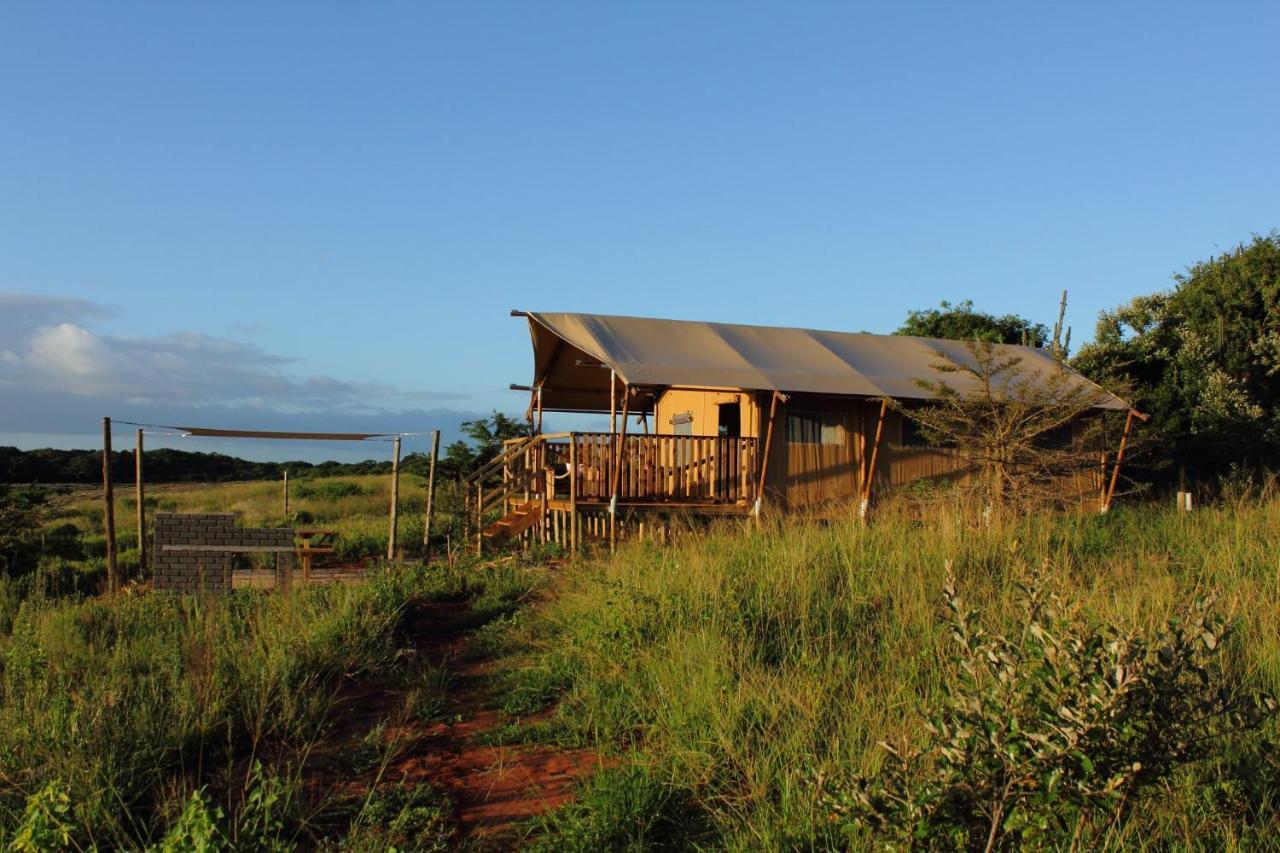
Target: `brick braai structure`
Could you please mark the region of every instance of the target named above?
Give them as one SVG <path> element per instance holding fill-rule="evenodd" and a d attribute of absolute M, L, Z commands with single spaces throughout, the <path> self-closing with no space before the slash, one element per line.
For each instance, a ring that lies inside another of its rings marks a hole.
<path fill-rule="evenodd" d="M 153 566 L 154 588 L 185 592 L 226 593 L 232 589 L 232 560 L 235 553 L 263 553 L 276 555 L 278 585 L 287 584 L 293 570 L 294 531 L 290 528 L 241 528 L 235 526 L 235 516 L 231 514 L 196 514 L 156 513 Z"/>

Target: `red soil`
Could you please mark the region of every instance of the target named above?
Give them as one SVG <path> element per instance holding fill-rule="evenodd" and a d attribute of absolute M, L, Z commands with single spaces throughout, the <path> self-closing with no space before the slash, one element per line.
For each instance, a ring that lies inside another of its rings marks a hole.
<path fill-rule="evenodd" d="M 410 719 L 385 735 L 405 744 L 386 769 L 380 783 L 424 782 L 443 792 L 452 801 L 457 837 L 496 841 L 523 822 L 572 801 L 575 785 L 602 765 L 601 755 L 585 750 L 567 750 L 538 745 L 487 745 L 484 737 L 507 722 L 493 706 L 495 698 L 485 683 L 491 663 L 468 654 L 469 631 L 451 628 L 468 607 L 464 601 L 420 604 L 410 616 L 409 633 L 420 657 L 435 666 L 447 665 L 455 678 L 441 722 L 426 726 Z M 348 748 L 381 720 L 399 719 L 407 691 L 366 686 L 351 691 L 344 699 L 330 747 Z M 372 772 L 364 777 L 328 780 L 332 793 L 363 794 L 374 781 Z"/>

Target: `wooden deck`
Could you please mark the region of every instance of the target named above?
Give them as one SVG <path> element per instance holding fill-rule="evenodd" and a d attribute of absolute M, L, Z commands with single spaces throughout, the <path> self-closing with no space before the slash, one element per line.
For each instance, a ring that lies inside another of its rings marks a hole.
<path fill-rule="evenodd" d="M 616 494 L 619 504 L 661 503 L 694 507 L 699 506 L 747 503 L 753 498 L 756 473 L 756 439 L 712 436 L 666 436 L 647 435 L 616 437 L 607 433 L 573 433 L 545 437 L 540 458 L 530 460 L 530 464 L 555 471 L 554 487 L 547 497 L 589 503 L 608 502 Z"/>
<path fill-rule="evenodd" d="M 505 538 L 498 534 L 537 512 L 537 525 L 520 525 L 525 539 L 540 534 L 543 540 L 576 549 L 582 538 L 597 538 L 601 529 L 601 512 L 605 513 L 610 539 L 616 538 L 619 526 L 627 523 L 621 516 L 648 510 L 713 515 L 746 514 L 755 502 L 759 473 L 758 443 L 755 438 L 669 435 L 618 435 L 596 432 L 567 432 L 506 441 L 503 453 L 471 476 L 467 483 L 467 519 L 477 533 L 477 547 Z"/>

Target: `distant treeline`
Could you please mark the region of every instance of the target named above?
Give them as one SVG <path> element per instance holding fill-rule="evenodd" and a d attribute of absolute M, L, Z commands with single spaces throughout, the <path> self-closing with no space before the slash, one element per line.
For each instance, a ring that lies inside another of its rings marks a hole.
<path fill-rule="evenodd" d="M 169 449 L 157 449 L 144 452 L 144 471 L 147 482 L 219 482 L 281 478 L 286 468 L 291 476 L 308 477 L 390 473 L 391 462 L 368 460 L 356 463 L 291 461 L 287 462 L 256 462 L 218 453 L 195 452 Z M 15 447 L 0 447 L 0 483 L 99 484 L 102 479 L 102 453 L 97 450 L 79 450 L 39 449 L 23 451 Z M 112 478 L 119 483 L 133 481 L 135 463 L 132 451 L 114 451 L 111 458 Z M 420 454 L 414 454 L 404 460 L 402 470 L 415 470 L 425 463 Z"/>
<path fill-rule="evenodd" d="M 194 452 L 169 449 L 144 451 L 144 476 L 147 482 L 220 482 L 279 479 L 287 468 L 291 477 L 317 477 L 390 474 L 392 465 L 389 460 L 346 463 L 331 461 L 316 463 L 302 461 L 256 462 L 218 453 Z M 24 451 L 14 447 L 0 446 L 0 483 L 21 484 L 94 484 L 102 481 L 102 454 L 100 450 L 63 450 L 47 448 Z M 503 440 L 530 435 L 528 423 L 495 411 L 490 417 L 462 423 L 461 430 L 471 441 L 456 441 L 441 448 L 436 477 L 441 481 L 462 478 L 501 451 Z M 135 464 L 133 450 L 113 451 L 111 462 L 113 482 L 131 482 L 134 478 Z M 427 476 L 431 461 L 426 453 L 412 453 L 402 457 L 400 469 L 405 473 Z"/>

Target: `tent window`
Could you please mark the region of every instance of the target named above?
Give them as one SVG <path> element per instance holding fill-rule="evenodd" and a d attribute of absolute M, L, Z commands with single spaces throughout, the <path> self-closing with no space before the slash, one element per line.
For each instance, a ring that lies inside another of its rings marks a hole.
<path fill-rule="evenodd" d="M 929 446 L 929 442 L 926 438 L 920 425 L 916 420 L 904 414 L 901 419 L 902 423 L 901 447 L 925 447 Z"/>
<path fill-rule="evenodd" d="M 843 421 L 841 415 L 835 415 L 795 412 L 787 415 L 787 438 L 789 443 L 810 444 L 833 446 L 841 446 L 845 443 Z"/>

